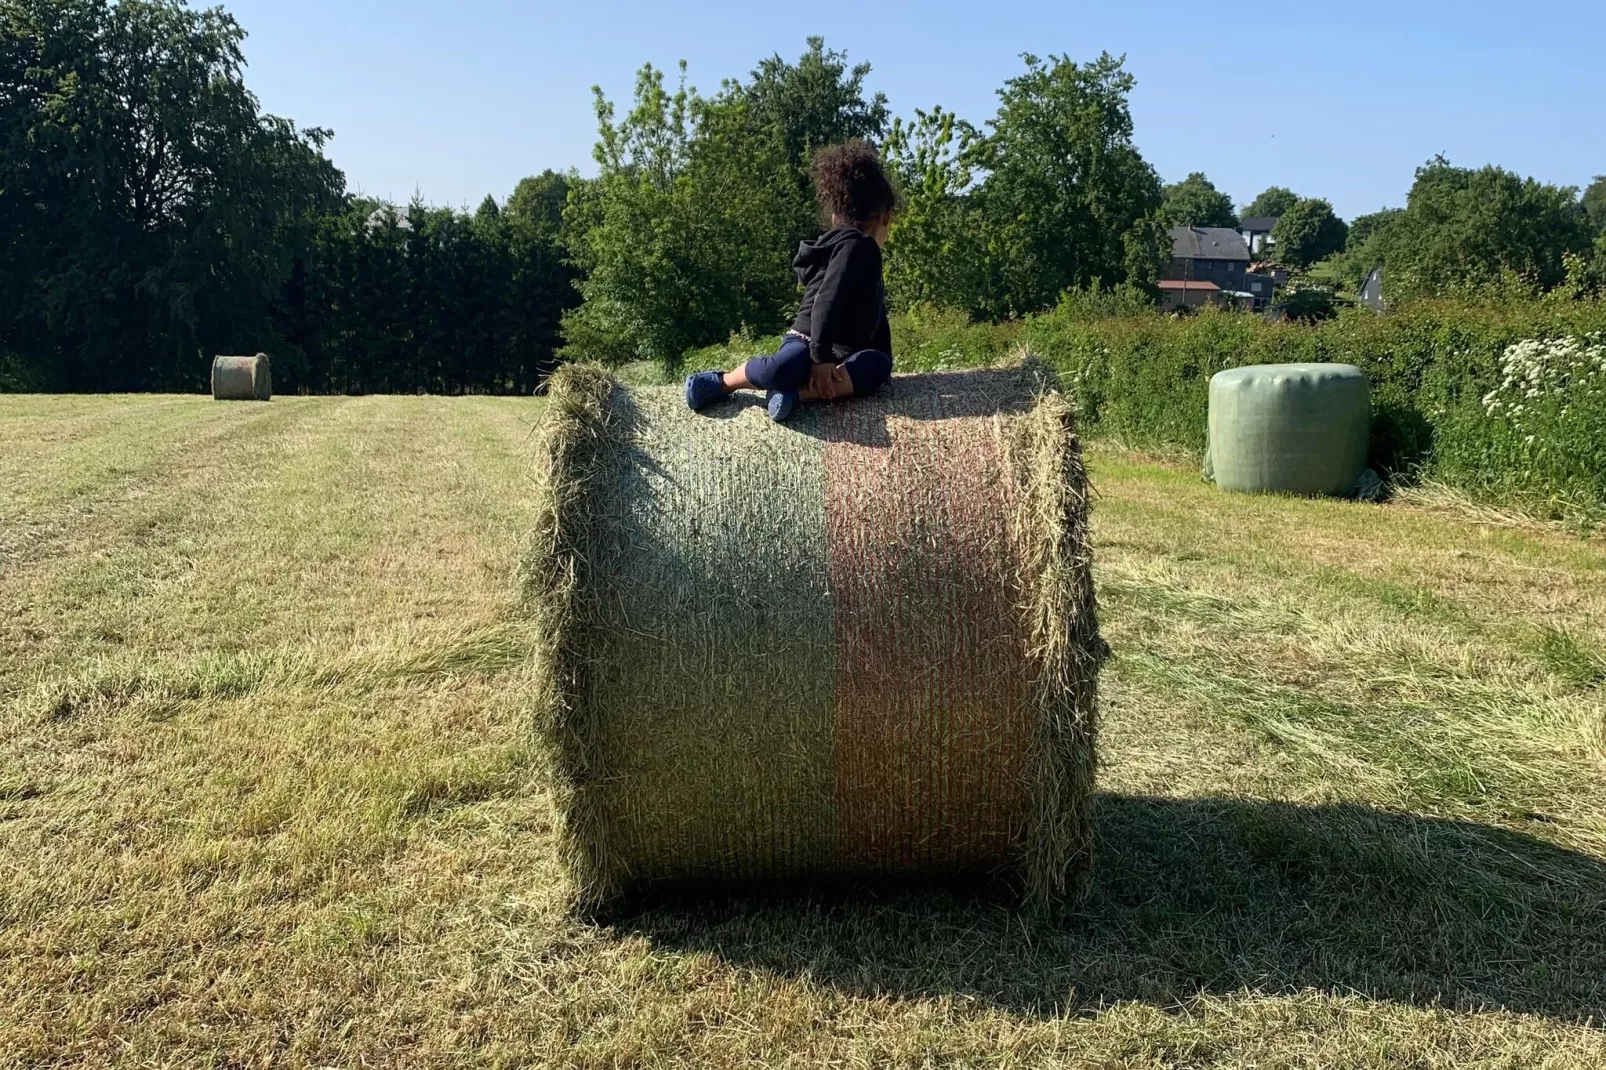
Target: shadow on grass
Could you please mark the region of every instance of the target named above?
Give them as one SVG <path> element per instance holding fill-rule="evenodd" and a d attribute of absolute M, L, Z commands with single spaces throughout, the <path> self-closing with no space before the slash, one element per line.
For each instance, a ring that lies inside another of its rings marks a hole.
<path fill-rule="evenodd" d="M 1025 1014 L 1061 1014 L 1128 999 L 1169 1007 L 1202 993 L 1226 994 L 1248 988 L 1270 993 L 1309 988 L 1431 1006 L 1497 1007 L 1567 1019 L 1599 1018 L 1606 1009 L 1606 864 L 1533 838 L 1486 826 L 1340 805 L 1316 807 L 1228 799 L 1186 800 L 1106 795 L 1099 798 L 1099 866 L 1092 895 L 1077 912 L 1055 920 L 1031 918 L 994 899 L 942 893 L 857 891 L 846 894 L 663 901 L 616 920 L 616 931 L 642 934 L 662 948 L 711 953 L 736 966 L 802 978 L 861 996 L 920 997 L 950 994 L 983 1000 Z"/>

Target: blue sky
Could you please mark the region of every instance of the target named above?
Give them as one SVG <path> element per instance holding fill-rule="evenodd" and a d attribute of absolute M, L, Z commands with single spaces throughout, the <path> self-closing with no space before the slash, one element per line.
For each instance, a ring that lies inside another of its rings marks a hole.
<path fill-rule="evenodd" d="M 488 193 L 504 199 L 519 178 L 548 167 L 593 172 L 592 84 L 623 102 L 643 61 L 669 68 L 685 58 L 693 84 L 710 93 L 724 76 L 744 76 L 763 55 L 798 56 L 811 33 L 875 67 L 868 85 L 887 94 L 895 115 L 939 103 L 978 123 L 994 114 L 996 88 L 1021 69 L 1020 52 L 1091 58 L 1103 50 L 1125 55 L 1138 83 L 1132 99 L 1138 147 L 1168 182 L 1200 169 L 1241 204 L 1272 183 L 1331 200 L 1345 218 L 1403 202 L 1414 168 L 1439 151 L 1461 166 L 1494 163 L 1551 182 L 1580 185 L 1606 170 L 1606 123 L 1599 72 L 1606 63 L 1606 3 L 1601 0 L 1459 0 L 1222 5 L 1194 2 L 870 3 L 817 2 L 676 4 L 594 0 L 554 4 L 488 0 L 361 2 L 354 0 L 221 0 L 247 30 L 248 83 L 269 111 L 337 132 L 330 152 L 359 192 L 406 201 L 417 190 L 429 203 L 473 206 Z"/>

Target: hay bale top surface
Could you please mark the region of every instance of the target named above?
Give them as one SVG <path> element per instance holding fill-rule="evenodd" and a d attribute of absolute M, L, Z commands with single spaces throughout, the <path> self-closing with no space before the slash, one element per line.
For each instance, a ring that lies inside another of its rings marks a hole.
<path fill-rule="evenodd" d="M 1283 382 L 1324 383 L 1341 381 L 1366 380 L 1364 372 L 1357 366 L 1339 363 L 1288 363 L 1246 366 L 1224 370 L 1215 374 L 1210 382 L 1213 387 L 1229 388 L 1264 382 Z"/>
<path fill-rule="evenodd" d="M 718 436 L 724 425 L 733 421 L 753 425 L 745 431 L 762 437 L 791 438 L 801 435 L 828 440 L 849 435 L 861 440 L 869 425 L 888 419 L 945 420 L 985 420 L 1026 414 L 1045 396 L 1058 394 L 1052 374 L 1034 357 L 1000 367 L 965 371 L 924 372 L 894 375 L 886 386 L 870 396 L 833 403 L 803 404 L 784 425 L 768 418 L 762 394 L 743 391 L 694 414 L 686 407 L 681 386 L 624 388 L 609 378 L 611 386 L 627 391 L 637 404 L 650 406 L 654 419 L 684 425 L 688 432 Z M 890 437 L 874 444 L 890 445 Z"/>

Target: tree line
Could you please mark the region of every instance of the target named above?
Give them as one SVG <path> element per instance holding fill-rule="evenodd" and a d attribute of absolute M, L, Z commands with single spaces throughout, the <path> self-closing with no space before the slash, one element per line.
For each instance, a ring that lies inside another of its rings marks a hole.
<path fill-rule="evenodd" d="M 203 389 L 213 354 L 270 352 L 279 389 L 317 391 L 526 391 L 555 362 L 562 313 L 580 300 L 559 231 L 570 179 L 550 173 L 525 181 L 503 206 L 490 199 L 474 214 L 413 204 L 399 208 L 352 196 L 324 150 L 331 133 L 263 113 L 243 81 L 243 29 L 222 9 L 197 10 L 175 0 L 0 0 L 0 389 L 102 391 Z"/>
<path fill-rule="evenodd" d="M 1236 226 L 1243 217 L 1276 216 L 1275 255 L 1296 271 L 1322 264 L 1351 282 L 1386 262 L 1392 296 L 1520 289 L 1598 293 L 1606 279 L 1606 178 L 1579 192 L 1488 167 L 1470 171 L 1436 157 L 1419 170 L 1405 206 L 1344 222 L 1326 201 L 1273 186 L 1240 210 L 1200 172 L 1167 186 L 1136 148 L 1129 98 L 1135 80 L 1120 57 L 1022 56 L 1022 70 L 999 89 L 996 113 L 979 124 L 937 106 L 894 119 L 885 96 L 866 91 L 869 69 L 813 38 L 795 62 L 772 56 L 710 96 L 650 65 L 642 68 L 624 112 L 596 90 L 596 177 L 548 171 L 469 212 L 354 197 L 325 152 L 331 132 L 263 113 L 243 81 L 243 29 L 222 9 L 194 10 L 181 0 L 0 0 L 0 389 L 199 390 L 214 353 L 269 351 L 281 389 L 317 392 L 528 392 L 560 358 L 675 362 L 689 349 L 783 326 L 797 297 L 790 254 L 819 228 L 806 169 L 817 148 L 854 137 L 879 143 L 904 199 L 887 252 L 888 294 L 896 309 L 933 308 L 993 322 L 1040 312 L 1074 291 L 1122 290 L 1124 308 L 1150 294 L 1169 263 L 1171 226 Z"/>

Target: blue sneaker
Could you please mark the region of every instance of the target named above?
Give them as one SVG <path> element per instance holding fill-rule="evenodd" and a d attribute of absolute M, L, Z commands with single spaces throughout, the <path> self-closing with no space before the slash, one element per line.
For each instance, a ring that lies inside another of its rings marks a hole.
<path fill-rule="evenodd" d="M 795 392 L 770 391 L 766 399 L 768 412 L 771 419 L 777 422 L 784 422 L 793 414 L 799 402 L 799 395 Z"/>
<path fill-rule="evenodd" d="M 701 410 L 713 402 L 726 396 L 722 372 L 714 371 L 703 371 L 689 376 L 685 383 L 685 396 L 688 407 L 695 411 Z"/>

